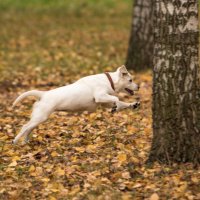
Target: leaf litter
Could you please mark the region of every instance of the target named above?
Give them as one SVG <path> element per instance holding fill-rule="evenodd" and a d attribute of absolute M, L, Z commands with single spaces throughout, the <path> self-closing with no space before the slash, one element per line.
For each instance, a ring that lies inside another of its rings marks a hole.
<path fill-rule="evenodd" d="M 13 101 L 20 93 L 34 88 L 46 90 L 68 84 L 86 75 L 112 70 L 123 63 L 123 57 L 127 44 L 129 32 L 129 26 L 119 17 L 114 19 L 111 17 L 106 19 L 107 25 L 102 26 L 102 19 L 96 18 L 90 19 L 90 26 L 81 23 L 81 18 L 70 19 L 74 22 L 70 30 L 68 25 L 69 19 L 58 18 L 54 23 L 55 16 L 42 17 L 38 16 L 16 17 L 14 23 L 5 23 L 4 30 L 1 34 L 4 46 L 1 50 L 1 60 L 0 113 L 0 199 L 7 199 L 92 199 L 120 199 L 124 200 L 135 199 L 148 199 L 152 200 L 165 199 L 200 199 L 200 173 L 198 169 L 194 169 L 190 164 L 167 166 L 156 163 L 150 166 L 145 164 L 150 150 L 152 135 L 152 119 L 151 106 L 152 94 L 151 90 L 152 84 L 152 76 L 150 71 L 134 74 L 136 82 L 140 83 L 141 88 L 134 98 L 120 93 L 122 100 L 129 102 L 139 98 L 142 106 L 136 110 L 125 110 L 114 114 L 110 114 L 110 109 L 100 108 L 94 113 L 77 113 L 55 112 L 48 120 L 33 131 L 31 142 L 26 145 L 20 145 L 12 146 L 11 141 L 29 117 L 34 99 L 28 98 L 21 104 L 13 110 L 11 106 Z M 19 30 L 17 25 L 21 23 L 25 25 Z M 32 24 L 31 29 L 27 28 L 29 20 Z M 2 14 L 1 21 L 7 16 Z M 40 36 L 45 34 L 45 38 Z M 97 28 L 94 24 L 98 24 Z"/>

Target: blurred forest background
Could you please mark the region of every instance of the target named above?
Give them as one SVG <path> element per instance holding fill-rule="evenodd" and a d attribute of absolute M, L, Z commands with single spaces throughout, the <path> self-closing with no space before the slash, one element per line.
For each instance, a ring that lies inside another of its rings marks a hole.
<path fill-rule="evenodd" d="M 141 88 L 134 98 L 141 98 L 141 108 L 135 111 L 127 110 L 112 115 L 108 110 L 101 108 L 95 113 L 72 114 L 63 112 L 54 113 L 49 120 L 33 131 L 33 138 L 29 144 L 14 146 L 10 143 L 21 127 L 29 118 L 34 99 L 29 98 L 13 110 L 11 106 L 15 98 L 22 92 L 33 89 L 47 90 L 68 84 L 86 75 L 115 70 L 119 66 L 125 63 L 128 47 L 132 20 L 133 0 L 103 0 L 99 1 L 93 0 L 0 0 L 0 111 L 0 199 L 47 199 L 51 200 L 60 199 L 111 199 L 115 200 L 148 199 L 152 200 L 165 199 L 187 199 L 191 200 L 200 198 L 199 187 L 200 174 L 198 169 L 194 169 L 191 164 L 185 164 L 161 165 L 156 162 L 151 165 L 145 164 L 149 154 L 152 140 L 152 116 L 151 107 L 152 73 L 150 69 L 137 73 L 130 71 L 135 77 L 135 81 L 140 84 Z M 121 95 L 127 101 L 133 101 L 133 97 Z"/>
<path fill-rule="evenodd" d="M 34 68 L 41 71 L 40 78 L 49 70 L 57 71 L 57 73 L 75 73 L 92 74 L 100 71 L 104 71 L 105 67 L 112 66 L 116 67 L 124 63 L 127 48 L 130 29 L 132 8 L 132 1 L 128 0 L 118 2 L 114 0 L 97 1 L 91 0 L 77 1 L 79 0 L 72 1 L 66 0 L 53 1 L 44 0 L 38 1 L 30 0 L 14 1 L 6 0 L 1 2 L 0 6 L 1 12 L 1 19 L 2 28 L 0 34 L 1 42 L 1 46 L 4 50 L 1 58 L 5 62 L 1 63 L 1 68 L 5 69 L 5 65 L 7 70 L 3 70 L 4 77 L 0 77 L 5 80 L 5 76 L 9 77 L 11 71 L 13 75 L 17 72 L 32 69 Z M 65 76 L 63 81 L 67 81 Z M 58 80 L 54 80 L 54 85 Z M 31 79 L 31 70 L 29 76 Z M 55 73 L 51 75 L 56 76 Z M 59 72 L 57 68 L 60 68 Z"/>

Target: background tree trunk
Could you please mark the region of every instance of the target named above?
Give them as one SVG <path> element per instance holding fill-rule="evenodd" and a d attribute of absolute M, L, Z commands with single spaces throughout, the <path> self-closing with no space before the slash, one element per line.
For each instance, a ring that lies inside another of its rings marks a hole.
<path fill-rule="evenodd" d="M 129 42 L 129 46 L 127 56 L 126 62 L 126 66 L 128 69 L 141 70 L 148 68 L 152 68 L 153 62 L 153 19 L 152 21 L 153 13 L 153 5 L 152 0 L 134 0 L 133 13 L 133 18 L 132 23 L 131 34 Z"/>
<path fill-rule="evenodd" d="M 199 81 L 198 72 L 199 74 L 198 51 L 199 36 L 198 29 L 198 9 L 197 0 L 156 0 L 154 5 L 155 17 L 155 33 L 154 56 L 153 99 L 153 140 L 151 152 L 150 151 L 149 161 L 160 161 L 165 163 L 178 162 L 187 162 L 200 163 L 200 102 Z"/>

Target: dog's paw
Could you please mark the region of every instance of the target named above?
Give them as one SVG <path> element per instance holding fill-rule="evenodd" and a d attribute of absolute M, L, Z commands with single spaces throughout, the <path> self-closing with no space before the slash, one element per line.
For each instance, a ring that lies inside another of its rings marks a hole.
<path fill-rule="evenodd" d="M 15 145 L 17 144 L 17 142 L 14 138 L 14 140 L 12 140 L 12 144 Z"/>
<path fill-rule="evenodd" d="M 139 107 L 140 106 L 140 102 L 135 102 L 132 106 L 133 109 L 135 109 Z"/>
<path fill-rule="evenodd" d="M 25 145 L 29 143 L 29 140 L 24 140 L 20 143 L 23 145 Z"/>
<path fill-rule="evenodd" d="M 112 114 L 116 112 L 117 110 L 117 106 L 116 105 L 112 108 L 111 112 Z"/>

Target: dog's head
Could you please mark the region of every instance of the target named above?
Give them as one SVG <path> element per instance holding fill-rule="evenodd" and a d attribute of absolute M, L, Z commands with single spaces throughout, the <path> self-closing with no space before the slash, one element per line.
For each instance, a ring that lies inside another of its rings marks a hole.
<path fill-rule="evenodd" d="M 139 90 L 139 86 L 135 83 L 134 83 L 131 75 L 128 71 L 124 65 L 120 67 L 117 70 L 118 77 L 117 88 L 119 92 L 126 92 L 130 94 L 130 95 L 134 95 L 134 91 L 138 91 Z"/>

